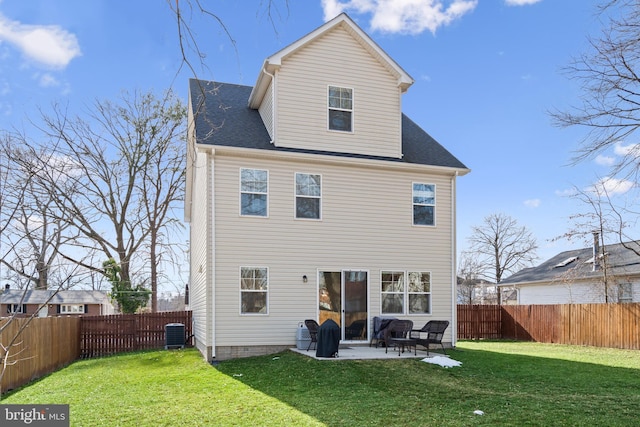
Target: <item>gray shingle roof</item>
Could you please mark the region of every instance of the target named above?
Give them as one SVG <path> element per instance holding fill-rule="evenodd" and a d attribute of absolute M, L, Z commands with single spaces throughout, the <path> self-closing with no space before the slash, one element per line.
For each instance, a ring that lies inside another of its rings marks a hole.
<path fill-rule="evenodd" d="M 552 282 L 563 278 L 582 279 L 602 277 L 602 269 L 594 271 L 592 262 L 588 262 L 593 258 L 593 247 L 579 249 L 561 252 L 543 263 L 535 267 L 524 269 L 501 281 L 500 286 L 536 282 Z M 640 257 L 633 251 L 625 248 L 623 244 L 613 244 L 604 246 L 607 262 L 607 271 L 609 275 L 619 276 L 632 275 L 640 275 Z M 640 252 L 640 240 L 624 243 Z"/>
<path fill-rule="evenodd" d="M 277 147 L 270 143 L 270 137 L 257 110 L 248 107 L 248 99 L 253 87 L 241 85 L 190 79 L 190 93 L 193 112 L 198 112 L 195 127 L 198 144 L 205 144 L 275 151 L 320 154 L 344 157 L 374 159 L 395 162 L 467 169 L 467 167 L 403 113 L 402 117 L 402 149 L 403 159 L 355 154 Z"/>
<path fill-rule="evenodd" d="M 56 291 L 53 290 L 27 290 L 22 304 L 42 304 L 51 298 L 48 304 L 108 304 L 109 300 L 108 296 L 102 292 L 91 290 L 74 290 L 60 291 L 51 297 Z M 17 289 L 8 289 L 0 293 L 0 304 L 20 304 L 25 291 Z"/>

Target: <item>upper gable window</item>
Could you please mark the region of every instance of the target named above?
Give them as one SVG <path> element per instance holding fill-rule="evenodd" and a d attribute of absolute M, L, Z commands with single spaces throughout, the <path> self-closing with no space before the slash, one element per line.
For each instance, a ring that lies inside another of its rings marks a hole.
<path fill-rule="evenodd" d="M 435 225 L 435 184 L 413 183 L 413 225 L 424 225 L 431 226 Z"/>
<path fill-rule="evenodd" d="M 240 214 L 243 216 L 259 216 L 266 217 L 268 210 L 268 171 L 255 169 L 241 169 L 240 197 Z"/>
<path fill-rule="evenodd" d="M 328 91 L 328 124 L 329 130 L 352 132 L 353 126 L 353 89 L 333 86 L 329 86 Z"/>

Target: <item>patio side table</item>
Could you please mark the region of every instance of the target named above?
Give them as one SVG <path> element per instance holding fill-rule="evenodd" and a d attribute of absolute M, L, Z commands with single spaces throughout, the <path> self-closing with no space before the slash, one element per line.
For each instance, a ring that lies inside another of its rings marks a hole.
<path fill-rule="evenodd" d="M 411 338 L 407 337 L 408 338 L 393 338 L 392 342 L 394 343 L 392 344 L 398 345 L 398 355 L 400 356 L 402 351 L 403 352 L 404 352 L 406 346 L 410 352 L 410 350 L 413 345 L 414 349 L 414 355 L 418 356 L 417 355 L 417 341 L 415 338 Z"/>

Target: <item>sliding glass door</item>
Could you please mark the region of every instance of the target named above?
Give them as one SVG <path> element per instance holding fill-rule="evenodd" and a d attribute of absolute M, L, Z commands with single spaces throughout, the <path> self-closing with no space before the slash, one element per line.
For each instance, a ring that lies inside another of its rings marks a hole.
<path fill-rule="evenodd" d="M 368 337 L 368 271 L 344 270 L 342 271 L 322 271 L 318 272 L 319 296 L 319 323 L 321 324 L 328 319 L 334 320 L 342 328 L 342 341 L 366 341 Z"/>

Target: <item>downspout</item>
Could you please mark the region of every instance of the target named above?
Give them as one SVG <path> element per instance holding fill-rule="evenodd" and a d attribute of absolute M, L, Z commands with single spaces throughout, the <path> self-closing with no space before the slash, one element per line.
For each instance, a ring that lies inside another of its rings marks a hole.
<path fill-rule="evenodd" d="M 452 340 L 451 344 L 455 349 L 457 341 L 457 278 L 456 255 L 456 196 L 456 179 L 458 175 L 458 170 L 454 174 L 451 178 L 451 242 L 452 282 L 452 330 L 451 328 Z"/>
<path fill-rule="evenodd" d="M 210 199 L 209 209 L 207 219 L 209 233 L 208 238 L 208 247 L 207 264 L 205 274 L 206 276 L 205 283 L 211 282 L 211 286 L 207 286 L 208 290 L 211 294 L 209 299 L 211 302 L 211 318 L 209 322 L 211 326 L 211 355 L 212 361 L 216 356 L 216 312 L 215 289 L 216 284 L 215 277 L 215 260 L 216 254 L 215 241 L 215 197 L 212 196 L 215 194 L 215 150 L 211 149 L 207 155 L 210 176 L 209 183 L 208 195 Z M 207 306 L 204 310 L 208 310 Z"/>
<path fill-rule="evenodd" d="M 262 72 L 271 77 L 272 84 L 271 85 L 271 94 L 272 104 L 271 108 L 272 122 L 272 137 L 270 143 L 274 144 L 276 137 L 276 118 L 277 120 L 276 111 L 277 111 L 276 104 L 276 92 L 275 88 L 276 84 L 275 74 L 270 74 L 264 65 Z"/>

